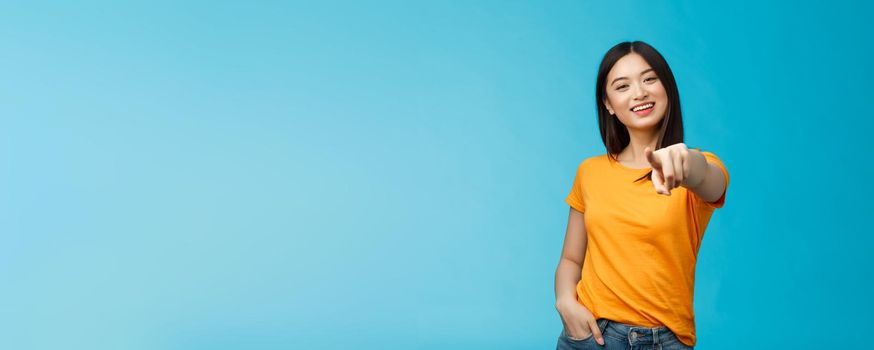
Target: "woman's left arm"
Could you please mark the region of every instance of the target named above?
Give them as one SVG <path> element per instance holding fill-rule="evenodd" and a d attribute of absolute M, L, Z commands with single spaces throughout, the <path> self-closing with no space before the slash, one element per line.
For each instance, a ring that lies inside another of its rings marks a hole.
<path fill-rule="evenodd" d="M 724 192 L 726 186 L 724 174 L 717 166 L 709 163 L 700 151 L 693 149 L 688 149 L 684 143 L 679 143 L 658 150 L 654 152 L 650 148 L 645 148 L 645 154 L 653 169 L 652 180 L 656 191 L 661 194 L 670 195 L 670 190 L 680 186 L 685 187 L 693 192 L 706 202 L 712 202 L 718 200 Z"/>

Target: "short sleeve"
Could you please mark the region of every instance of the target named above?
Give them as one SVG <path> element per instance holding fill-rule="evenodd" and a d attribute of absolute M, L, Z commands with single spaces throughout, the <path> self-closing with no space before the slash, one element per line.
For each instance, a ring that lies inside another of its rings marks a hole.
<path fill-rule="evenodd" d="M 573 208 L 581 213 L 585 213 L 585 204 L 583 198 L 582 178 L 582 174 L 583 166 L 584 162 L 581 162 L 577 169 L 576 173 L 571 190 L 568 196 L 566 197 L 565 202 Z"/>
<path fill-rule="evenodd" d="M 724 175 L 725 179 L 725 189 L 721 196 L 715 201 L 711 202 L 705 202 L 699 198 L 700 201 L 709 207 L 714 208 L 719 208 L 723 207 L 725 200 L 729 183 L 729 174 L 724 164 L 719 157 L 714 154 L 710 152 L 701 151 L 705 158 L 708 163 L 714 165 L 721 170 Z M 698 198 L 697 195 L 694 197 Z"/>

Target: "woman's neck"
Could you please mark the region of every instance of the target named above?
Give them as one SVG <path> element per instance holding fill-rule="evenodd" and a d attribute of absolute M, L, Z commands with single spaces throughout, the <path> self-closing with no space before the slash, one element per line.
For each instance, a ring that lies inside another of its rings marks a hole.
<path fill-rule="evenodd" d="M 649 165 L 644 151 L 647 146 L 654 151 L 658 140 L 658 135 L 656 130 L 649 130 L 645 131 L 639 130 L 633 130 L 629 129 L 630 143 L 617 157 L 623 164 L 630 165 L 636 167 L 648 167 Z"/>

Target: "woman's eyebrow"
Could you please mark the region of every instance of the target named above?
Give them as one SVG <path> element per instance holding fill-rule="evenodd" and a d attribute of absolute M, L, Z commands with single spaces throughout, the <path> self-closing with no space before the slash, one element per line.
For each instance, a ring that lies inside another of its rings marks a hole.
<path fill-rule="evenodd" d="M 618 77 L 612 81 L 611 84 L 612 85 L 616 82 L 620 80 L 627 79 L 626 77 Z"/>
<path fill-rule="evenodd" d="M 610 85 L 612 85 L 619 80 L 625 79 L 629 79 L 626 77 L 617 77 L 612 81 Z M 651 71 L 654 71 L 653 67 L 645 70 L 640 73 L 641 76 Z"/>

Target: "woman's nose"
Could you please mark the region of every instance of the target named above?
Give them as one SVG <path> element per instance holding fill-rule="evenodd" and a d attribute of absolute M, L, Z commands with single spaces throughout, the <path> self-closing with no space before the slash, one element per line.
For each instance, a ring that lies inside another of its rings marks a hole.
<path fill-rule="evenodd" d="M 636 99 L 641 99 L 647 96 L 647 93 L 645 89 L 639 85 L 635 85 L 634 90 L 634 96 L 632 96 Z"/>

